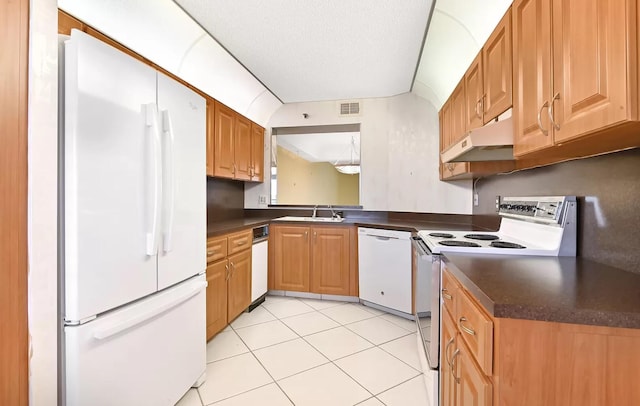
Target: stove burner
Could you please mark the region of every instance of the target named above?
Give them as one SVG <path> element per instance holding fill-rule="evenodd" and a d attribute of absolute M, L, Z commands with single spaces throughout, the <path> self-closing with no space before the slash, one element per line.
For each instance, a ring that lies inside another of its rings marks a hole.
<path fill-rule="evenodd" d="M 440 241 L 439 243 L 440 245 L 449 246 L 470 247 L 480 247 L 480 245 L 476 244 L 476 243 L 464 241 L 450 240 L 446 240 L 444 241 Z"/>
<path fill-rule="evenodd" d="M 498 240 L 499 238 L 498 236 L 487 234 L 468 234 L 463 236 L 465 237 L 465 238 L 478 240 L 489 241 Z"/>
<path fill-rule="evenodd" d="M 499 248 L 516 249 L 523 249 L 527 247 L 518 244 L 504 241 L 493 241 L 495 242 L 491 242 L 490 246 L 493 247 Z"/>
<path fill-rule="evenodd" d="M 430 233 L 429 236 L 439 238 L 446 238 L 448 239 L 455 238 L 452 234 L 446 233 L 441 233 L 433 232 L 435 233 Z"/>

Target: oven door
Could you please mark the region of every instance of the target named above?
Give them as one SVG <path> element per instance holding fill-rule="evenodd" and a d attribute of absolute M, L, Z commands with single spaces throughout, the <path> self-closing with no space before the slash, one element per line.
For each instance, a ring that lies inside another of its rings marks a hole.
<path fill-rule="evenodd" d="M 440 256 L 432 254 L 424 242 L 420 237 L 413 237 L 412 241 L 414 248 L 414 258 L 416 266 L 415 308 L 416 312 L 414 316 L 417 324 L 418 334 L 426 355 L 428 367 L 431 369 L 437 369 L 439 364 L 439 340 L 440 318 Z"/>

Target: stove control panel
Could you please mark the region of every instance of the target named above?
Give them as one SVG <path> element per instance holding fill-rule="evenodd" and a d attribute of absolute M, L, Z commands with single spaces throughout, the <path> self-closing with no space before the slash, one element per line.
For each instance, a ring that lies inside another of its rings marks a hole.
<path fill-rule="evenodd" d="M 538 198 L 530 197 L 506 197 L 499 199 L 497 206 L 499 215 L 507 217 L 512 217 L 528 219 L 532 221 L 536 221 L 548 223 L 560 223 L 564 204 L 566 197 L 542 197 Z"/>

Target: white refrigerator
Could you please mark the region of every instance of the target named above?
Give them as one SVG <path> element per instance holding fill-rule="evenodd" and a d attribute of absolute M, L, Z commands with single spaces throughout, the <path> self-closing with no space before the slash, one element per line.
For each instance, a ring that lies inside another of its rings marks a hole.
<path fill-rule="evenodd" d="M 205 315 L 206 265 L 206 102 L 201 96 L 143 63 L 75 29 L 61 50 L 61 130 L 60 135 L 61 171 L 61 277 L 63 289 L 63 370 L 61 386 L 66 404 L 72 406 L 174 405 L 190 386 L 203 382 L 206 363 Z"/>

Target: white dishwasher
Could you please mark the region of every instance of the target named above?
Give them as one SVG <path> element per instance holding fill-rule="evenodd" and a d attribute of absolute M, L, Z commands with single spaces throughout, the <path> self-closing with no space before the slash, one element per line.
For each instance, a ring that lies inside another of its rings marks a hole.
<path fill-rule="evenodd" d="M 265 225 L 253 229 L 252 261 L 251 298 L 252 303 L 249 307 L 249 311 L 251 311 L 263 302 L 267 292 L 268 252 L 268 244 L 269 226 Z"/>
<path fill-rule="evenodd" d="M 412 314 L 412 254 L 411 233 L 409 232 L 358 227 L 359 286 L 360 299 L 408 314 Z"/>

